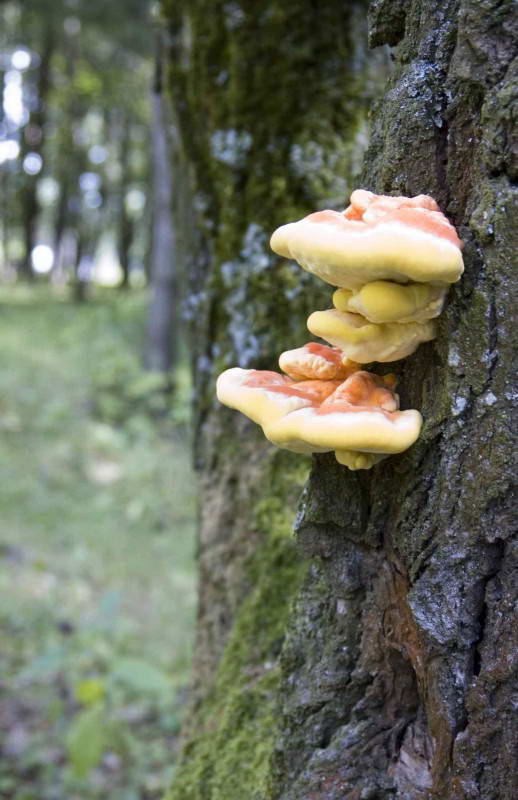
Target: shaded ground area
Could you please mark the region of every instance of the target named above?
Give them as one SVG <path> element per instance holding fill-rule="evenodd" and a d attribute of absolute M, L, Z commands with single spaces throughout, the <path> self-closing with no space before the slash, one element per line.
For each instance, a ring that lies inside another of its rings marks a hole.
<path fill-rule="evenodd" d="M 106 798 L 125 800 L 160 797 L 169 780 L 181 707 L 181 691 L 189 664 L 194 610 L 194 490 L 185 425 L 188 387 L 180 371 L 178 399 L 172 413 L 157 379 L 140 370 L 138 352 L 142 336 L 144 296 L 135 295 L 114 299 L 103 296 L 81 308 L 38 292 L 0 294 L 0 592 L 2 600 L 0 607 L 0 797 L 20 799 Z"/>

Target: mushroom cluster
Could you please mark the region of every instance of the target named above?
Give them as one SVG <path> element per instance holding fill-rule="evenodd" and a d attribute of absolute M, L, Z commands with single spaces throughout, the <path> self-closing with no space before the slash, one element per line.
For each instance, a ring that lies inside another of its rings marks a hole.
<path fill-rule="evenodd" d="M 459 279 L 463 271 L 462 244 L 453 228 L 432 198 L 423 194 L 413 198 L 376 195 L 366 190 L 355 190 L 345 212 L 325 210 L 277 228 L 271 239 L 271 248 L 280 255 L 295 259 L 301 266 L 335 287 L 332 309 L 311 313 L 307 323 L 310 332 L 328 342 L 332 347 L 313 342 L 282 354 L 278 363 L 285 374 L 236 368 L 225 371 L 218 379 L 217 392 L 220 402 L 239 410 L 262 426 L 265 436 L 277 445 L 301 453 L 334 451 L 338 461 L 352 469 L 367 469 L 388 455 L 405 451 L 417 439 L 423 422 L 417 410 L 400 411 L 394 375 L 377 376 L 361 369 L 365 363 L 396 361 L 413 353 L 420 343 L 435 338 L 435 319 L 441 312 L 449 285 Z"/>
<path fill-rule="evenodd" d="M 413 353 L 420 343 L 433 339 L 435 335 L 434 318 L 440 314 L 449 285 L 459 279 L 463 271 L 461 243 L 454 229 L 431 197 L 420 195 L 414 198 L 379 196 L 364 190 L 355 190 L 351 196 L 351 203 L 343 213 L 329 210 L 314 213 L 297 222 L 281 226 L 273 233 L 271 248 L 280 255 L 297 260 L 302 267 L 339 289 L 333 295 L 334 309 L 314 312 L 308 319 L 309 331 L 340 348 L 347 357 L 362 363 L 396 361 Z"/>

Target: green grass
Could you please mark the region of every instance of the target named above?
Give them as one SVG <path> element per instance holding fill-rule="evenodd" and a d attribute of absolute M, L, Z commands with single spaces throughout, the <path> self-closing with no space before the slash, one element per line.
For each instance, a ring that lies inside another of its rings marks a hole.
<path fill-rule="evenodd" d="M 143 373 L 139 365 L 145 310 L 144 295 L 101 294 L 85 306 L 75 306 L 40 290 L 9 289 L 0 292 L 0 736 L 4 740 L 0 776 L 0 798 L 51 800 L 86 798 L 129 800 L 160 797 L 170 777 L 180 713 L 179 690 L 185 685 L 190 657 L 195 601 L 194 562 L 195 492 L 186 431 L 188 382 L 185 369 L 178 371 L 175 400 L 164 394 L 159 377 Z"/>

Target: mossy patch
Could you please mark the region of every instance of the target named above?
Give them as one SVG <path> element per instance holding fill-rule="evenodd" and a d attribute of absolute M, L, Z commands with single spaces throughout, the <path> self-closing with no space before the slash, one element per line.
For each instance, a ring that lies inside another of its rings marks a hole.
<path fill-rule="evenodd" d="M 263 538 L 260 545 L 249 558 L 247 573 L 253 587 L 240 608 L 218 669 L 214 684 L 201 708 L 194 712 L 195 719 L 190 728 L 195 732 L 185 746 L 183 756 L 167 800 L 262 800 L 268 796 L 269 765 L 277 733 L 278 705 L 277 697 L 280 675 L 278 663 L 290 608 L 306 572 L 306 565 L 297 554 L 292 534 L 293 508 L 308 471 L 309 463 L 281 450 L 273 456 L 269 470 L 264 478 L 265 493 L 251 510 L 251 518 Z"/>
<path fill-rule="evenodd" d="M 220 715 L 216 708 L 212 715 L 219 721 L 215 731 L 208 731 L 191 741 L 184 754 L 184 761 L 177 774 L 173 789 L 169 796 L 170 800 L 182 798 L 186 800 L 240 800 L 245 797 L 251 800 L 262 800 L 266 795 L 270 760 L 275 730 L 275 697 L 279 679 L 279 671 L 277 667 L 248 687 L 240 687 L 227 694 Z"/>

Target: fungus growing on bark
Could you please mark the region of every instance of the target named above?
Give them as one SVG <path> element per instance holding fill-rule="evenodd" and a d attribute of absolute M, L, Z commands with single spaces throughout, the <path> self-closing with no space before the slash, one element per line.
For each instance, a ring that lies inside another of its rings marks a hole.
<path fill-rule="evenodd" d="M 334 346 L 330 347 L 312 342 L 281 354 L 278 365 L 287 374 L 234 368 L 222 373 L 217 382 L 217 396 L 223 404 L 239 410 L 261 426 L 267 438 L 281 447 L 301 453 L 334 451 L 338 461 L 352 469 L 368 468 L 391 453 L 403 452 L 416 441 L 423 422 L 418 410 L 400 411 L 393 375 L 382 378 L 359 369 L 363 363 L 396 361 L 413 353 L 420 343 L 435 338 L 434 318 L 440 314 L 449 284 L 458 280 L 463 272 L 461 243 L 455 231 L 432 198 L 422 194 L 413 198 L 380 196 L 364 190 L 353 191 L 350 205 L 341 213 L 327 209 L 276 229 L 270 241 L 274 252 L 297 260 L 301 266 L 339 289 L 333 294 L 334 309 L 313 312 L 307 322 L 309 330 Z"/>
<path fill-rule="evenodd" d="M 339 349 L 314 342 L 310 342 L 299 348 L 282 353 L 279 359 L 279 365 L 282 371 L 295 380 L 317 379 L 322 380 L 330 380 L 337 379 L 344 380 L 355 371 L 360 368 L 358 363 L 347 359 Z"/>
<path fill-rule="evenodd" d="M 415 410 L 399 411 L 399 399 L 394 390 L 394 376 L 381 377 L 364 371 L 356 371 L 344 381 L 296 381 L 276 373 L 235 368 L 226 371 L 218 378 L 217 393 L 221 402 L 242 412 L 261 425 L 267 438 L 278 446 L 300 453 L 335 451 L 337 460 L 351 469 L 367 469 L 389 454 L 402 452 L 412 445 L 418 437 L 422 422 L 421 415 Z"/>
<path fill-rule="evenodd" d="M 403 323 L 399 322 L 378 324 L 370 322 L 358 314 L 331 309 L 312 313 L 307 321 L 309 331 L 339 348 L 347 358 L 364 364 L 376 361 L 381 362 L 390 362 L 404 358 L 414 352 L 420 343 L 433 339 L 435 335 L 434 323 L 430 321 Z"/>
<path fill-rule="evenodd" d="M 340 384 L 340 380 L 334 381 L 308 380 L 296 381 L 287 376 L 271 371 L 248 370 L 236 367 L 227 370 L 220 375 L 217 381 L 217 397 L 223 404 L 240 411 L 263 427 L 275 421 L 279 418 L 295 410 L 321 403 Z"/>
<path fill-rule="evenodd" d="M 429 282 L 445 285 L 458 281 L 463 271 L 461 243 L 454 229 L 431 197 L 422 195 L 412 198 L 377 195 L 364 190 L 355 190 L 351 196 L 351 205 L 343 212 L 328 210 L 313 213 L 299 221 L 281 226 L 272 234 L 271 247 L 276 253 L 288 258 L 293 258 L 304 268 L 334 286 L 357 289 L 372 281 Z"/>
<path fill-rule="evenodd" d="M 360 314 L 372 323 L 407 322 L 423 322 L 436 317 L 441 313 L 447 291 L 447 287 L 423 283 L 400 284 L 388 281 L 374 281 L 366 284 L 355 292 L 344 288 L 336 290 L 333 296 L 333 304 L 338 311 Z"/>

